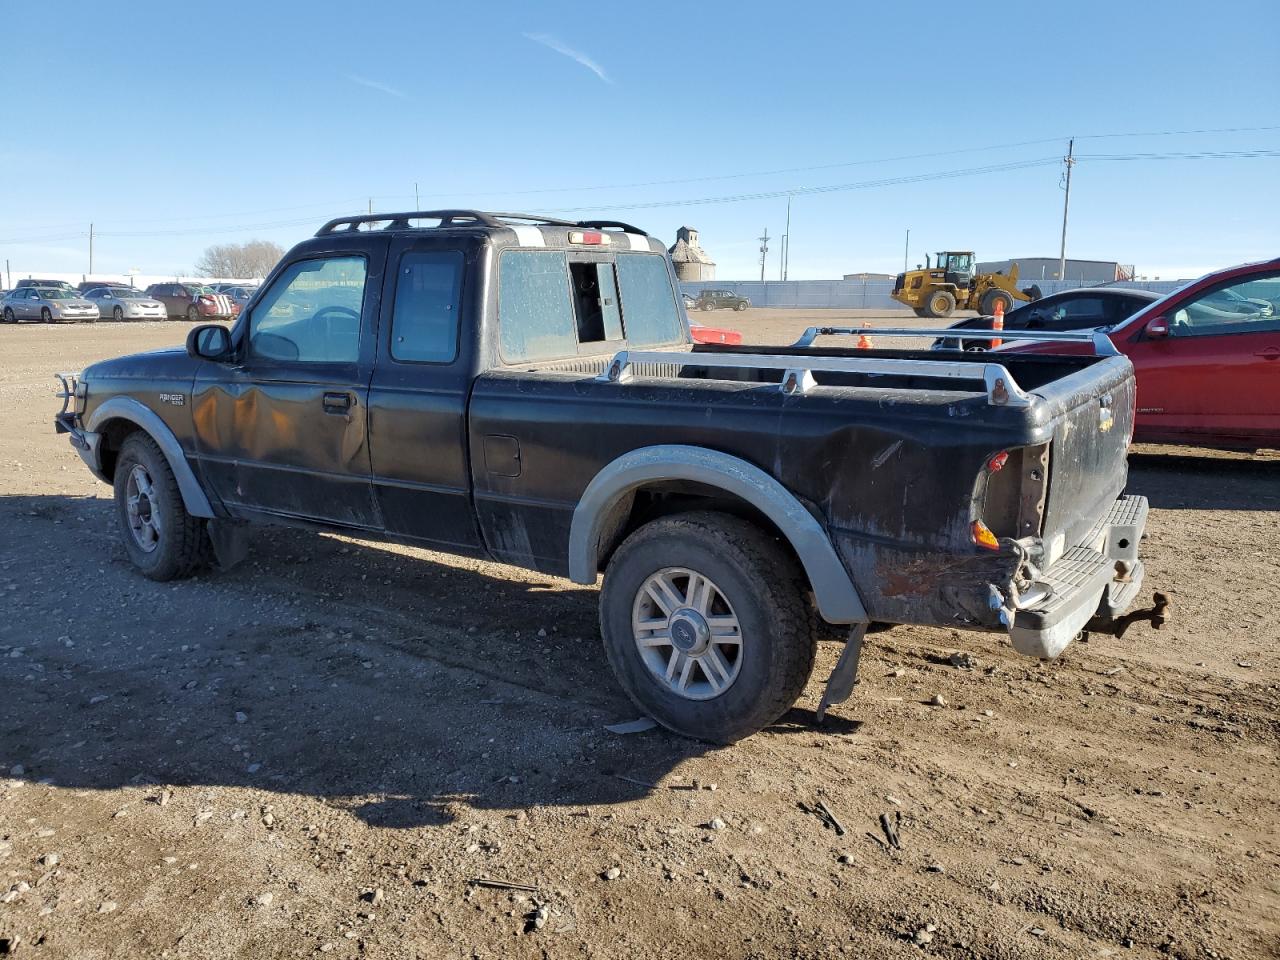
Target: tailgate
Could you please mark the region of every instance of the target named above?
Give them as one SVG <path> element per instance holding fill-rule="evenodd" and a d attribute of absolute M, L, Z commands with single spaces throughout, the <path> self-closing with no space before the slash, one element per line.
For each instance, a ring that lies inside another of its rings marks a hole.
<path fill-rule="evenodd" d="M 1105 515 L 1125 487 L 1127 479 L 1127 455 L 1135 411 L 1136 383 L 1129 360 L 1115 356 L 1035 391 L 1048 403 L 1053 422 L 1053 438 L 1050 452 L 1049 485 L 1042 536 L 1047 544 L 1057 545 L 1060 533 L 1064 547 L 1079 544 Z"/>

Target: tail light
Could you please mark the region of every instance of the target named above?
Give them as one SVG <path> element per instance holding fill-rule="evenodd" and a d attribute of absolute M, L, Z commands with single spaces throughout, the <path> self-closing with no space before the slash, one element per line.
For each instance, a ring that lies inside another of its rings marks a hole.
<path fill-rule="evenodd" d="M 1030 536 L 1039 536 L 1042 531 L 1048 492 L 1049 443 L 997 451 L 986 458 L 975 480 L 971 514 L 971 538 L 973 543 L 985 549 L 997 549 L 999 538 L 1019 539 Z"/>
<path fill-rule="evenodd" d="M 610 236 L 600 231 L 571 231 L 568 235 L 568 241 L 571 244 L 586 245 L 609 245 L 611 241 Z"/>
<path fill-rule="evenodd" d="M 974 520 L 971 526 L 971 536 L 975 545 L 993 551 L 999 550 L 998 540 L 994 533 L 980 520 Z"/>

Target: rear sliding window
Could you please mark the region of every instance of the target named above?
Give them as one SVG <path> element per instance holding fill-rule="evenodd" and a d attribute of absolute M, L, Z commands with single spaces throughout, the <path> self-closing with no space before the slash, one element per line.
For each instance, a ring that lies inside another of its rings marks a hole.
<path fill-rule="evenodd" d="M 625 334 L 629 344 L 635 346 L 652 346 L 681 342 L 684 338 L 683 325 L 670 279 L 665 258 L 657 255 L 633 254 L 618 254 L 617 264 Z"/>
<path fill-rule="evenodd" d="M 499 285 L 499 316 L 501 355 L 510 363 L 564 358 L 577 355 L 583 345 L 589 353 L 606 352 L 611 344 L 641 347 L 684 343 L 685 333 L 664 256 L 618 253 L 616 262 L 575 260 L 571 263 L 563 251 L 512 251 L 501 254 Z"/>

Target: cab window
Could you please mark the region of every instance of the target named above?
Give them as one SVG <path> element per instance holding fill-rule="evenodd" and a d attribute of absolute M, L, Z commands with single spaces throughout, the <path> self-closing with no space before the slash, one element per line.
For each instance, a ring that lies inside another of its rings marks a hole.
<path fill-rule="evenodd" d="M 248 357 L 283 362 L 316 363 L 353 363 L 358 360 L 360 324 L 365 292 L 367 266 L 364 257 L 351 256 L 303 260 L 290 265 L 273 283 L 250 315 L 248 335 Z"/>
<path fill-rule="evenodd" d="M 407 252 L 401 257 L 396 286 L 391 335 L 391 355 L 397 361 L 439 363 L 453 362 L 457 354 L 460 296 L 463 257 L 460 251 Z"/>
<path fill-rule="evenodd" d="M 1181 305 L 1170 318 L 1170 336 L 1187 337 L 1249 333 L 1260 333 L 1280 330 L 1280 275 L 1236 281 L 1216 287 Z"/>

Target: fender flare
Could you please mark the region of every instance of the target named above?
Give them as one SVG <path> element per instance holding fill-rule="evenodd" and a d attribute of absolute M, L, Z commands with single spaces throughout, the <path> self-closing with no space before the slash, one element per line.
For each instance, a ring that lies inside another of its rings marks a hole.
<path fill-rule="evenodd" d="M 97 433 L 101 425 L 112 419 L 123 419 L 132 422 L 145 431 L 160 448 L 176 478 L 187 512 L 196 517 L 213 518 L 215 514 L 175 435 L 156 413 L 137 400 L 127 397 L 114 397 L 107 400 L 94 410 L 85 423 L 86 431 Z"/>
<path fill-rule="evenodd" d="M 856 589 L 823 527 L 781 483 L 759 468 L 735 456 L 705 448 L 683 445 L 656 445 L 629 451 L 602 468 L 587 486 L 574 511 L 569 542 L 569 579 L 582 584 L 595 584 L 604 521 L 620 499 L 646 483 L 665 480 L 688 480 L 718 488 L 738 497 L 760 510 L 779 528 L 797 554 L 813 590 L 820 613 L 827 622 L 843 624 L 864 622 L 869 619 Z"/>

